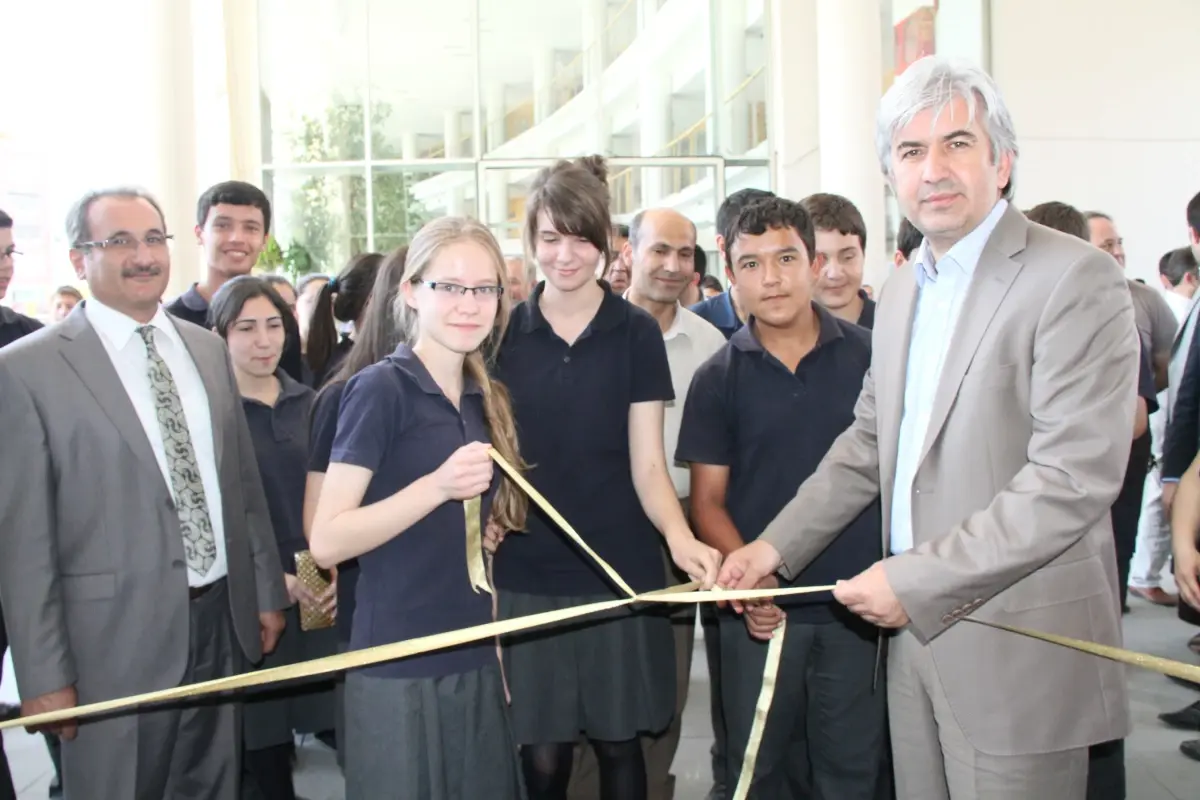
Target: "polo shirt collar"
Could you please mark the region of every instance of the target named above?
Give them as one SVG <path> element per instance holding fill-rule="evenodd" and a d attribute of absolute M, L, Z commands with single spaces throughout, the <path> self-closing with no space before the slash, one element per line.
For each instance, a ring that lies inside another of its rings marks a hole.
<path fill-rule="evenodd" d="M 387 359 L 418 384 L 420 388 L 429 395 L 445 396 L 443 391 L 421 360 L 408 343 L 401 343 Z M 472 377 L 468 375 L 464 377 L 463 394 L 482 394 L 482 389 Z"/>
<path fill-rule="evenodd" d="M 817 317 L 819 328 L 818 338 L 814 350 L 829 344 L 836 340 L 844 338 L 843 330 L 836 317 L 816 302 L 810 304 Z M 753 331 L 756 322 L 752 316 L 730 339 L 731 345 L 744 352 L 753 352 L 764 353 L 765 351 Z"/>
<path fill-rule="evenodd" d="M 602 280 L 597 280 L 604 292 L 602 302 L 588 327 L 594 331 L 602 331 L 614 329 L 625 320 L 628 314 L 628 303 L 622 298 L 615 295 L 608 284 Z M 545 290 L 545 281 L 540 281 L 527 300 L 518 307 L 518 328 L 526 334 L 540 328 L 550 329 L 550 325 L 540 310 L 540 300 Z"/>
<path fill-rule="evenodd" d="M 198 291 L 198 284 L 192 284 L 179 298 L 181 303 L 190 310 L 197 312 L 207 312 L 209 308 L 209 303 Z"/>
<path fill-rule="evenodd" d="M 676 313 L 669 328 L 663 332 L 664 341 L 669 341 L 677 336 L 682 335 L 687 336 L 687 331 L 682 320 L 684 308 L 681 303 L 677 300 L 675 305 Z M 629 302 L 629 296 L 632 289 L 628 289 L 622 294 L 622 298 Z"/>

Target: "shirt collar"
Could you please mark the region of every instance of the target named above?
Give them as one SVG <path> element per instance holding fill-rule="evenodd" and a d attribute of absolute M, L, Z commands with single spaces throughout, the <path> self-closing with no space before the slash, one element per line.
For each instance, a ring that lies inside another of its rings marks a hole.
<path fill-rule="evenodd" d="M 844 338 L 844 334 L 838 320 L 833 314 L 817 303 L 812 303 L 812 307 L 817 317 L 819 328 L 818 338 L 814 350 L 826 345 L 838 339 Z M 743 352 L 766 352 L 754 333 L 755 321 L 752 316 L 746 324 L 736 331 L 730 339 L 730 343 Z"/>
<path fill-rule="evenodd" d="M 669 341 L 677 336 L 682 335 L 686 336 L 688 332 L 685 327 L 682 319 L 683 313 L 686 310 L 677 299 L 675 306 L 676 312 L 672 322 L 668 329 L 663 332 L 664 341 Z M 632 289 L 627 289 L 622 295 L 622 299 L 630 303 L 629 296 Z"/>
<path fill-rule="evenodd" d="M 441 396 L 445 394 L 419 357 L 407 343 L 401 343 L 387 359 L 418 384 L 421 389 L 428 394 Z M 464 375 L 463 394 L 482 394 L 482 389 L 470 375 Z"/>
<path fill-rule="evenodd" d="M 597 280 L 604 292 L 603 298 L 598 310 L 587 327 L 594 331 L 611 330 L 624 321 L 628 312 L 628 303 L 622 298 L 615 295 L 605 281 Z M 539 302 L 545 288 L 545 280 L 537 284 L 527 300 L 523 301 L 518 307 L 516 314 L 518 327 L 523 332 L 528 333 L 538 328 L 550 328 L 549 324 L 541 312 Z"/>
<path fill-rule="evenodd" d="M 981 223 L 964 237 L 954 244 L 935 266 L 927 237 L 923 240 L 914 263 L 914 271 L 918 285 L 923 288 L 927 282 L 936 282 L 938 271 L 954 267 L 969 278 L 973 274 L 988 240 L 1008 207 L 1008 201 L 1001 198 Z"/>
<path fill-rule="evenodd" d="M 136 331 L 143 325 L 127 315 L 112 308 L 93 297 L 85 302 L 85 310 L 88 321 L 96 331 L 118 350 L 123 350 L 134 337 L 140 338 Z M 183 344 L 178 332 L 166 311 L 159 305 L 154 316 L 148 324 L 167 337 L 169 341 L 181 347 Z"/>

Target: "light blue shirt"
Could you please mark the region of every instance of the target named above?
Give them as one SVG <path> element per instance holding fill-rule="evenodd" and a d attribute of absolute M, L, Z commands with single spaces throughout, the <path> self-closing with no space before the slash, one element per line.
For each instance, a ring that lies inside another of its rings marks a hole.
<path fill-rule="evenodd" d="M 913 548 L 912 511 L 913 483 L 918 466 L 943 365 L 966 294 L 985 245 L 1009 205 L 1002 198 L 978 226 L 955 244 L 936 264 L 927 239 L 922 244 L 914 261 L 914 269 L 918 290 L 907 361 L 903 408 L 899 436 L 890 530 L 890 550 L 894 555 Z"/>

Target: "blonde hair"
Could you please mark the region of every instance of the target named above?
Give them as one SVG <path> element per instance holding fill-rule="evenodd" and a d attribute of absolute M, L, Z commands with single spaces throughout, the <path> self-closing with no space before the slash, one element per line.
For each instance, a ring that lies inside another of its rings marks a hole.
<path fill-rule="evenodd" d="M 527 465 L 521 460 L 510 394 L 504 385 L 489 375 L 488 367 L 493 364 L 508 325 L 512 301 L 506 292 L 500 295 L 494 327 L 479 348 L 465 357 L 464 373 L 478 384 L 482 391 L 485 416 L 493 446 L 506 461 L 523 473 Z M 489 230 L 476 220 L 463 217 L 442 217 L 423 226 L 410 243 L 401 284 L 418 282 L 444 248 L 460 242 L 475 242 L 487 252 L 496 272 L 498 286 L 506 285 L 506 265 L 498 243 Z M 492 517 L 507 530 L 525 530 L 528 500 L 524 493 L 503 475 L 492 509 Z M 402 292 L 397 292 L 392 311 L 404 341 L 414 342 L 417 336 L 419 321 L 416 311 L 408 305 Z"/>

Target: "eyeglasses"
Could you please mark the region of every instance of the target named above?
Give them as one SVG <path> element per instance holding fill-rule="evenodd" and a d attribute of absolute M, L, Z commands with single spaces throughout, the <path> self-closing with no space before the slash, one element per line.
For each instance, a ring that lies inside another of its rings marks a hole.
<path fill-rule="evenodd" d="M 415 283 L 426 286 L 435 292 L 460 297 L 464 296 L 469 292 L 475 296 L 489 299 L 500 297 L 504 292 L 504 287 L 497 285 L 488 285 L 473 287 L 468 287 L 453 283 L 434 281 L 419 280 Z"/>
<path fill-rule="evenodd" d="M 11 258 L 15 255 L 23 255 L 23 252 L 18 250 L 13 246 L 9 246 L 9 247 L 0 252 L 0 257 Z"/>
<path fill-rule="evenodd" d="M 78 249 L 98 248 L 106 251 L 121 252 L 135 252 L 139 244 L 144 244 L 149 250 L 161 250 L 166 248 L 169 241 L 173 239 L 173 235 L 161 234 L 151 234 L 142 239 L 130 236 L 118 236 L 103 240 L 80 242 L 74 246 Z"/>

